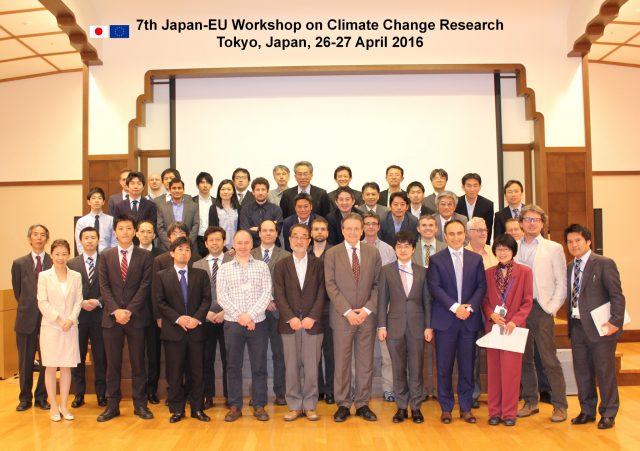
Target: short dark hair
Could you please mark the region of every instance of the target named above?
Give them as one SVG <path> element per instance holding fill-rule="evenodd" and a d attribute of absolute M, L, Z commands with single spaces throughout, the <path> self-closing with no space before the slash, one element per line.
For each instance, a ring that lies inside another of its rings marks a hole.
<path fill-rule="evenodd" d="M 391 194 L 389 198 L 389 204 L 391 204 L 395 199 L 399 197 L 400 197 L 408 206 L 410 202 L 406 192 L 402 191 L 398 191 Z"/>
<path fill-rule="evenodd" d="M 435 168 L 437 169 L 433 169 L 430 174 L 430 180 L 432 180 L 437 176 L 444 177 L 448 182 L 448 175 L 447 171 L 441 168 Z"/>
<path fill-rule="evenodd" d="M 294 230 L 297 229 L 301 228 L 305 230 L 307 233 L 309 237 L 310 235 L 310 229 L 306 224 L 300 223 L 296 223 L 290 228 L 289 233 L 289 237 L 293 236 Z"/>
<path fill-rule="evenodd" d="M 136 226 L 136 222 L 133 216 L 129 214 L 123 214 L 114 218 L 113 223 L 113 230 L 115 231 L 117 227 L 117 225 L 121 222 L 131 222 L 135 230 Z"/>
<path fill-rule="evenodd" d="M 173 177 L 179 177 L 181 176 L 179 171 L 177 169 L 170 167 L 165 169 L 164 169 L 161 174 L 161 179 L 165 180 L 164 179 L 165 175 L 169 173 L 171 173 L 175 176 Z"/>
<path fill-rule="evenodd" d="M 380 224 L 380 216 L 376 213 L 372 211 L 367 211 L 362 214 L 363 220 L 363 221 L 368 218 L 373 218 L 377 220 L 379 226 Z"/>
<path fill-rule="evenodd" d="M 444 228 L 444 232 L 446 235 L 446 231 L 448 227 L 452 224 L 458 224 L 462 226 L 466 234 L 466 228 L 462 221 L 461 221 L 457 219 L 453 219 L 451 220 L 445 224 Z"/>
<path fill-rule="evenodd" d="M 239 167 L 234 170 L 232 174 L 232 180 L 236 178 L 234 177 L 239 173 L 246 173 L 248 178 L 248 181 L 251 181 L 251 177 L 249 172 L 247 169 Z"/>
<path fill-rule="evenodd" d="M 410 192 L 412 188 L 419 188 L 423 193 L 425 192 L 425 188 L 424 186 L 421 182 L 417 181 L 413 181 L 407 186 L 406 191 L 408 193 Z"/>
<path fill-rule="evenodd" d="M 217 226 L 210 226 L 205 230 L 204 235 L 204 241 L 206 242 L 208 236 L 214 233 L 221 233 L 224 242 L 225 240 L 226 242 L 226 232 L 224 228 Z"/>
<path fill-rule="evenodd" d="M 136 171 L 132 171 L 131 173 L 130 171 L 126 179 L 126 185 L 128 186 L 133 179 L 136 178 L 141 182 L 143 186 L 146 184 L 146 180 L 144 174 L 141 172 Z"/>
<path fill-rule="evenodd" d="M 228 179 L 224 179 L 219 183 L 216 194 L 215 207 L 223 208 L 221 199 L 220 194 L 221 188 L 225 185 L 229 184 L 232 189 L 232 195 L 230 200 L 232 208 L 236 210 L 240 209 L 240 204 L 237 198 L 236 194 L 236 190 L 232 180 Z"/>
<path fill-rule="evenodd" d="M 499 246 L 503 246 L 509 248 L 512 252 L 514 258 L 517 254 L 518 248 L 518 244 L 516 240 L 509 234 L 504 233 L 496 237 L 492 245 L 492 251 L 495 256 L 496 252 L 496 248 Z"/>
<path fill-rule="evenodd" d="M 407 243 L 410 244 L 415 250 L 416 244 L 416 238 L 415 233 L 407 231 L 401 231 L 395 234 L 396 245 L 400 243 L 404 243 L 403 244 Z"/>
<path fill-rule="evenodd" d="M 188 237 L 189 233 L 189 229 L 185 223 L 181 221 L 176 221 L 169 226 L 167 230 L 167 235 L 169 236 L 176 230 L 174 229 L 179 229 L 184 232 Z"/>
<path fill-rule="evenodd" d="M 324 224 L 328 227 L 329 223 L 328 222 L 325 218 L 318 216 L 311 222 L 311 229 L 316 222 Z"/>
<path fill-rule="evenodd" d="M 355 200 L 355 196 L 354 195 L 353 190 L 348 187 L 339 187 L 336 191 L 335 201 L 336 199 L 336 202 L 339 195 L 346 192 L 347 193 L 351 196 L 352 200 Z"/>
<path fill-rule="evenodd" d="M 372 182 L 367 182 L 363 184 L 362 188 L 362 192 L 366 191 L 365 190 L 365 189 L 370 188 L 376 190 L 379 194 L 381 190 L 378 183 L 371 181 Z"/>
<path fill-rule="evenodd" d="M 385 174 L 388 174 L 389 170 L 393 169 L 397 169 L 400 170 L 402 176 L 404 176 L 404 169 L 401 167 L 397 165 L 391 165 L 387 167 L 386 170 Z"/>
<path fill-rule="evenodd" d="M 462 185 L 467 184 L 465 183 L 469 180 L 476 180 L 481 186 L 482 184 L 482 180 L 480 175 L 476 173 L 466 173 L 462 178 Z"/>
<path fill-rule="evenodd" d="M 136 226 L 136 231 L 138 231 L 141 225 L 147 223 L 151 225 L 155 234 L 156 230 L 156 226 L 154 222 L 148 219 L 143 219 L 139 221 Z"/>
<path fill-rule="evenodd" d="M 53 253 L 53 250 L 58 247 L 62 247 L 66 249 L 69 254 L 71 253 L 70 249 L 70 245 L 68 241 L 64 239 L 57 239 L 53 241 L 51 245 L 50 252 Z"/>
<path fill-rule="evenodd" d="M 98 238 L 100 237 L 99 232 L 98 230 L 91 226 L 89 226 L 82 229 L 79 234 L 79 239 L 81 240 L 83 236 L 84 232 L 85 233 L 95 232 Z"/>
<path fill-rule="evenodd" d="M 95 194 L 100 194 L 103 200 L 105 200 L 105 194 L 104 190 L 100 187 L 92 187 L 88 192 L 86 198 L 88 200 L 90 200 L 92 195 Z"/>
<path fill-rule="evenodd" d="M 312 208 L 313 206 L 312 200 L 309 194 L 305 193 L 300 193 L 296 195 L 294 199 L 294 207 L 300 200 L 304 200 L 307 201 L 311 204 Z"/>
<path fill-rule="evenodd" d="M 577 233 L 581 235 L 586 241 L 592 241 L 592 236 L 591 231 L 586 227 L 580 224 L 575 223 L 569 225 L 564 231 L 564 239 L 566 243 L 569 233 Z"/>
<path fill-rule="evenodd" d="M 513 180 L 511 180 L 507 181 L 504 186 L 503 193 L 506 194 L 507 189 L 512 185 L 516 184 L 517 185 L 520 187 L 522 193 L 524 190 L 522 183 L 520 181 L 511 179 Z"/>
<path fill-rule="evenodd" d="M 254 179 L 251 184 L 251 189 L 254 190 L 256 185 L 262 185 L 266 186 L 266 189 L 269 190 L 270 186 L 270 185 L 267 179 L 263 177 L 259 177 L 255 179 Z"/>
<path fill-rule="evenodd" d="M 183 180 L 179 177 L 174 177 L 169 183 L 169 188 L 175 184 L 181 184 L 183 189 L 184 189 L 185 186 Z"/>
<path fill-rule="evenodd" d="M 334 171 L 334 181 L 337 177 L 338 172 L 345 171 L 347 171 L 349 175 L 350 178 L 352 178 L 352 171 L 350 167 L 343 165 L 339 165 Z"/>
<path fill-rule="evenodd" d="M 213 185 L 213 178 L 211 174 L 207 172 L 200 172 L 196 177 L 196 185 L 198 185 L 203 180 L 212 185 Z"/>
<path fill-rule="evenodd" d="M 189 249 L 191 249 L 191 244 L 188 238 L 186 237 L 179 237 L 171 243 L 169 249 L 172 253 L 173 252 L 180 246 L 185 245 L 185 244 L 189 246 Z"/>

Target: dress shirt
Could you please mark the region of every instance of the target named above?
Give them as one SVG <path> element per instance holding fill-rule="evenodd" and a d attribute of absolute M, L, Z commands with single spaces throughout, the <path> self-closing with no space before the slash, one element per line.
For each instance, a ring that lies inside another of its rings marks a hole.
<path fill-rule="evenodd" d="M 174 269 L 179 280 L 181 276 L 180 271 L 185 271 L 184 275 L 185 279 L 187 282 L 188 284 L 188 268 L 186 264 L 184 267 L 178 267 L 178 266 L 174 264 Z"/>
<path fill-rule="evenodd" d="M 122 260 L 123 256 L 121 251 L 126 251 L 127 261 L 128 266 L 132 265 L 131 264 L 131 258 L 134 245 L 132 244 L 127 248 L 122 248 L 118 243 L 118 252 L 119 264 L 122 265 Z"/>
<path fill-rule="evenodd" d="M 375 246 L 378 250 L 381 257 L 381 265 L 383 266 L 387 264 L 397 260 L 396 254 L 392 246 L 385 242 L 377 238 L 374 243 L 369 243 L 365 240 L 361 241 L 363 242 Z"/>
<path fill-rule="evenodd" d="M 468 218 L 471 219 L 473 216 L 474 211 L 476 203 L 470 204 L 467 199 L 465 194 L 465 196 L 464 197 L 467 209 L 468 214 Z"/>
<path fill-rule="evenodd" d="M 306 274 L 308 258 L 306 253 L 302 259 L 298 259 L 294 254 L 293 259 L 296 272 L 301 290 L 303 289 Z"/>
<path fill-rule="evenodd" d="M 243 265 L 235 258 L 231 261 L 220 266 L 217 276 L 217 298 L 219 305 L 223 308 L 225 321 L 237 322 L 240 315 L 246 312 L 256 324 L 265 320 L 265 311 L 272 297 L 272 284 L 270 272 L 266 263 L 250 256 L 247 264 Z"/>
<path fill-rule="evenodd" d="M 446 224 L 453 219 L 453 213 L 452 216 L 448 219 L 446 219 L 440 215 L 438 215 L 440 219 L 440 223 L 442 227 L 442 234 L 444 237 L 444 232 Z"/>
<path fill-rule="evenodd" d="M 395 233 L 396 233 L 400 232 L 402 224 L 404 220 L 404 215 L 399 223 L 397 221 L 396 223 L 396 218 L 392 216 L 393 226 L 394 224 L 394 229 Z"/>
<path fill-rule="evenodd" d="M 461 276 L 463 273 L 463 267 L 464 251 L 462 247 L 457 251 L 448 246 L 449 253 L 450 252 L 454 267 L 455 271 L 456 261 L 457 258 L 456 253 L 459 257 L 462 267 Z M 457 309 L 461 305 L 462 301 L 460 292 L 458 292 L 458 302 L 456 302 L 450 307 L 450 311 L 455 314 Z M 462 281 L 458 281 L 456 276 L 456 284 L 462 286 Z"/>
<path fill-rule="evenodd" d="M 311 195 L 310 190 L 310 186 L 312 185 L 309 185 L 305 188 L 303 188 L 299 186 L 297 187 L 298 189 L 298 194 L 303 193 L 307 193 L 305 194 Z"/>
<path fill-rule="evenodd" d="M 140 248 L 151 252 L 153 249 L 153 244 L 150 244 L 146 246 L 139 245 L 138 247 Z"/>
<path fill-rule="evenodd" d="M 232 248 L 233 237 L 238 227 L 238 210 L 231 208 L 227 210 L 216 206 L 219 220 L 219 226 L 225 229 L 226 235 L 226 244 L 228 248 Z"/>
<path fill-rule="evenodd" d="M 521 206 L 517 207 L 518 211 L 518 215 L 515 215 L 514 212 L 514 208 L 513 208 L 510 206 L 509 205 L 510 213 L 512 218 L 517 218 L 519 215 L 524 205 L 525 204 L 521 204 L 519 205 Z"/>
<path fill-rule="evenodd" d="M 209 213 L 210 208 L 213 202 L 213 199 L 210 195 L 207 199 L 199 195 L 196 202 L 198 203 L 199 211 L 199 223 L 198 236 L 204 236 L 205 231 L 208 227 Z"/>
<path fill-rule="evenodd" d="M 98 274 L 96 266 L 97 258 L 98 253 L 96 251 L 94 254 L 90 255 L 85 254 L 81 254 L 83 259 L 87 275 L 89 275 L 89 269 L 88 258 L 90 258 L 93 260 L 94 274 L 94 281 L 98 276 Z"/>
<path fill-rule="evenodd" d="M 183 196 L 181 200 L 177 204 L 172 198 L 171 202 L 174 218 L 177 221 L 182 221 L 183 219 L 185 197 Z"/>
<path fill-rule="evenodd" d="M 211 273 L 213 273 L 213 267 L 215 263 L 218 267 L 220 270 L 220 266 L 224 257 L 223 253 L 218 254 L 220 255 L 214 256 L 210 254 L 206 257 L 209 267 Z M 217 262 L 214 263 L 214 259 L 217 259 Z M 216 285 L 217 283 L 217 278 L 216 280 Z"/>
<path fill-rule="evenodd" d="M 421 210 L 422 205 L 421 203 L 421 206 L 417 209 L 413 209 L 412 205 L 410 209 L 412 215 L 414 215 L 418 220 L 421 216 L 421 214 L 422 208 Z"/>
<path fill-rule="evenodd" d="M 357 242 L 355 246 L 350 245 L 346 240 L 343 242 L 347 250 L 347 253 L 350 265 L 353 269 L 353 263 L 352 259 L 353 253 L 353 249 L 357 250 L 355 251 L 361 266 L 362 264 L 362 259 L 360 249 L 360 243 L 362 242 Z M 353 309 L 348 309 L 342 316 L 347 316 Z M 368 308 L 364 307 L 363 308 L 369 316 L 371 312 Z"/>
<path fill-rule="evenodd" d="M 130 208 L 133 213 L 134 207 L 133 201 L 137 201 L 137 208 L 139 212 L 141 205 L 141 201 L 142 197 L 140 197 L 136 199 L 129 197 Z"/>
<path fill-rule="evenodd" d="M 398 266 L 401 278 L 402 278 L 402 274 L 404 274 L 406 279 L 407 287 L 408 291 L 410 292 L 412 287 L 413 279 L 413 274 L 412 270 L 411 261 L 410 261 L 405 264 L 400 264 L 402 263 L 398 262 Z"/>
<path fill-rule="evenodd" d="M 487 245 L 484 245 L 484 254 L 480 254 L 483 260 L 483 266 L 485 270 L 491 267 L 498 265 L 499 262 L 493 253 L 491 246 Z M 470 243 L 464 248 L 472 252 L 475 252 Z"/>
<path fill-rule="evenodd" d="M 585 266 L 591 254 L 590 248 L 580 259 L 580 275 L 579 286 L 582 290 L 583 277 Z M 570 286 L 572 290 L 575 279 L 575 274 L 576 258 L 574 258 L 574 266 L 572 271 L 571 282 Z M 577 314 L 573 316 L 573 308 L 572 311 L 572 317 L 580 320 L 579 307 L 580 300 L 578 295 L 577 304 Z M 569 302 L 573 301 L 570 297 Z"/>
<path fill-rule="evenodd" d="M 418 241 L 417 246 L 418 248 L 419 246 L 419 250 L 421 253 L 421 261 L 423 265 L 426 259 L 426 247 L 427 245 L 430 249 L 430 253 L 429 254 L 431 258 L 436 252 L 436 240 L 434 236 L 430 244 L 427 244 L 422 238 Z M 416 251 L 418 250 L 417 248 Z"/>
<path fill-rule="evenodd" d="M 307 217 L 306 220 L 303 220 L 299 217 L 297 217 L 298 221 L 298 223 L 308 225 L 306 226 L 310 226 L 309 222 L 309 218 L 311 217 Z"/>
<path fill-rule="evenodd" d="M 539 243 L 543 238 L 540 234 L 529 244 L 527 244 L 524 237 L 521 240 L 519 244 L 519 250 L 517 254 L 514 258 L 516 262 L 521 263 L 533 269 L 534 265 L 535 257 L 537 248 Z M 533 292 L 533 296 L 534 300 L 537 300 L 539 296 L 537 287 L 535 281 L 535 277 L 534 275 Z"/>
<path fill-rule="evenodd" d="M 101 252 L 107 248 L 113 247 L 117 245 L 117 242 L 113 228 L 113 216 L 100 212 L 98 218 L 100 227 L 99 234 L 99 244 L 98 251 Z M 80 232 L 87 227 L 94 227 L 96 214 L 90 213 L 78 219 L 75 229 L 75 234 L 76 248 L 78 255 L 83 254 L 83 248 L 80 239 Z"/>
<path fill-rule="evenodd" d="M 258 227 L 265 219 L 271 219 L 275 221 L 278 233 L 280 232 L 282 225 L 282 211 L 278 204 L 276 205 L 267 201 L 260 205 L 257 201 L 246 204 L 242 207 L 242 213 L 240 218 L 241 222 L 238 226 L 247 230 L 251 227 Z"/>
<path fill-rule="evenodd" d="M 44 265 L 44 260 L 46 253 L 44 250 L 41 254 L 37 254 L 32 251 L 31 254 L 34 266 L 34 270 L 36 268 L 37 262 L 36 257 L 40 255 L 40 259 L 41 265 Z"/>

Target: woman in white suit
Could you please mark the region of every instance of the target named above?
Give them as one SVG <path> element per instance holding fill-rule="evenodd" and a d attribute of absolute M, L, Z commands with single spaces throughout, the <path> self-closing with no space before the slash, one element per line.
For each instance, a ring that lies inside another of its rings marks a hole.
<path fill-rule="evenodd" d="M 39 274 L 37 296 L 39 309 L 43 315 L 40 332 L 40 345 L 42 364 L 46 367 L 45 378 L 46 389 L 51 403 L 51 419 L 57 423 L 63 417 L 67 420 L 73 420 L 74 416 L 67 410 L 67 401 L 71 383 L 71 367 L 76 367 L 80 361 L 78 333 L 78 317 L 81 309 L 82 297 L 82 283 L 80 273 L 67 268 L 67 261 L 70 255 L 70 244 L 65 240 L 55 240 L 51 246 L 51 256 L 54 264 L 49 270 L 43 271 Z M 60 405 L 56 399 L 56 369 L 60 367 Z"/>

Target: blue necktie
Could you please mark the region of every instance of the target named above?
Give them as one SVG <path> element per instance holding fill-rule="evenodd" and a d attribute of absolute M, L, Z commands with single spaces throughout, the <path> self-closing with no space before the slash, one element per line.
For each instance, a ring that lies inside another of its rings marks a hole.
<path fill-rule="evenodd" d="M 186 270 L 179 270 L 180 277 L 179 281 L 182 292 L 184 303 L 185 308 L 185 312 L 187 312 L 187 281 L 185 276 Z"/>
<path fill-rule="evenodd" d="M 453 252 L 454 256 L 454 267 L 456 279 L 457 292 L 458 298 L 458 302 L 461 303 L 462 301 L 462 290 L 463 274 L 463 270 L 462 251 L 458 252 Z"/>
<path fill-rule="evenodd" d="M 269 251 L 270 250 L 266 249 L 264 250 L 263 261 L 268 264 L 270 260 Z"/>

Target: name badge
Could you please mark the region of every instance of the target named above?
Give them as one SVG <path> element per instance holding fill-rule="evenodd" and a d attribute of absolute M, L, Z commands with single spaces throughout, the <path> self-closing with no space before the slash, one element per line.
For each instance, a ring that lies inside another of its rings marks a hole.
<path fill-rule="evenodd" d="M 578 307 L 572 307 L 572 317 L 579 318 L 580 318 L 580 315 Z"/>
<path fill-rule="evenodd" d="M 506 317 L 507 311 L 506 307 L 501 305 L 497 305 L 494 309 L 494 313 L 496 313 L 503 318 L 505 318 Z"/>

